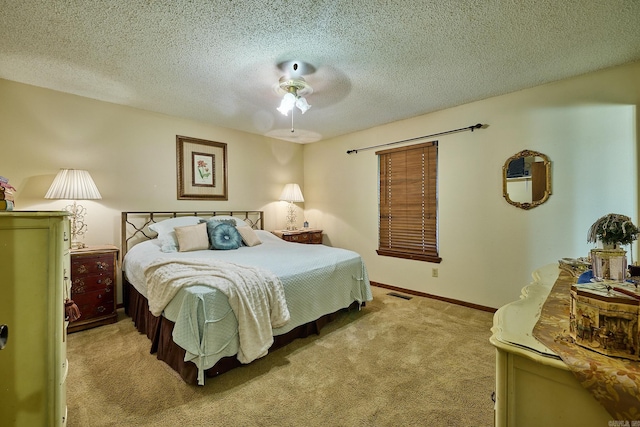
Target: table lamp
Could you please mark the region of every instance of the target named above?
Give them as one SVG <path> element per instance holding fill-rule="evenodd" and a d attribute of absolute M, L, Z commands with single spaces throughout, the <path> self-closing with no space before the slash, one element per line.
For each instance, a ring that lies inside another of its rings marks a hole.
<path fill-rule="evenodd" d="M 81 205 L 77 204 L 76 200 L 89 200 L 102 199 L 101 195 L 88 171 L 84 170 L 68 169 L 61 169 L 56 176 L 45 196 L 46 199 L 58 199 L 73 200 L 73 205 L 67 205 L 64 209 L 70 213 L 72 242 L 71 247 L 75 249 L 86 247 L 83 243 L 78 240 L 86 231 L 86 225 L 84 221 L 84 217 L 88 211 Z"/>
<path fill-rule="evenodd" d="M 279 200 L 288 202 L 287 225 L 286 230 L 296 230 L 296 215 L 294 203 L 305 202 L 300 188 L 298 184 L 294 183 L 290 183 L 285 185 Z"/>

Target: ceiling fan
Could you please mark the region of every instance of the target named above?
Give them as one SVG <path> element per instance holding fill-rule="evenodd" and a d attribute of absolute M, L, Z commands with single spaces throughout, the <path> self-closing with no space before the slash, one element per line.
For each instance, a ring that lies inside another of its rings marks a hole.
<path fill-rule="evenodd" d="M 311 106 L 305 97 L 313 93 L 313 89 L 306 81 L 303 76 L 314 73 L 316 69 L 311 65 L 302 61 L 288 61 L 278 64 L 278 68 L 285 73 L 274 87 L 275 90 L 282 98 L 280 105 L 277 109 L 280 113 L 286 116 L 296 107 L 304 114 Z M 292 133 L 294 131 L 292 123 Z M 292 121 L 293 123 L 293 112 L 292 114 Z"/>

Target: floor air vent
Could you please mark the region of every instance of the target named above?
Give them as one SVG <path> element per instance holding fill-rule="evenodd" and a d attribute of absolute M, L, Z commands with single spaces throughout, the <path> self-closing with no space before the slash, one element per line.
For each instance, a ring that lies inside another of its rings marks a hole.
<path fill-rule="evenodd" d="M 405 295 L 394 292 L 391 292 L 387 294 L 387 295 L 396 297 L 407 300 L 411 300 L 412 298 L 412 297 Z"/>

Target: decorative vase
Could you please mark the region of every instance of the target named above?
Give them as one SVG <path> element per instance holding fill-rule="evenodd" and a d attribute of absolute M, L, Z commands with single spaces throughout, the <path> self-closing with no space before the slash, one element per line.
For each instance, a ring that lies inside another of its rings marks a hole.
<path fill-rule="evenodd" d="M 621 245 L 618 242 L 614 243 L 608 243 L 600 242 L 602 247 L 602 249 L 609 250 L 616 250 L 621 249 Z"/>
<path fill-rule="evenodd" d="M 627 264 L 626 251 L 618 248 L 619 249 L 591 249 L 591 257 L 593 276 L 596 281 L 612 281 L 621 282 L 626 279 Z"/>

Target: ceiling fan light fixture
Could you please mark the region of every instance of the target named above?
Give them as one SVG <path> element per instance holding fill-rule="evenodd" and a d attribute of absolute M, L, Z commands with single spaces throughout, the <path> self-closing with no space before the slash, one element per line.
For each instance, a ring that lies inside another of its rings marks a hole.
<path fill-rule="evenodd" d="M 298 96 L 295 102 L 295 106 L 299 109 L 303 115 L 311 106 L 304 97 Z"/>
<path fill-rule="evenodd" d="M 277 109 L 280 113 L 286 116 L 288 115 L 288 114 L 293 108 L 296 103 L 296 96 L 292 93 L 289 92 L 284 95 L 279 107 Z"/>
<path fill-rule="evenodd" d="M 296 107 L 304 114 L 311 106 L 303 95 L 311 94 L 313 90 L 302 77 L 290 78 L 284 76 L 280 78 L 278 85 L 278 92 L 284 95 L 279 107 L 276 109 L 285 116 Z"/>

